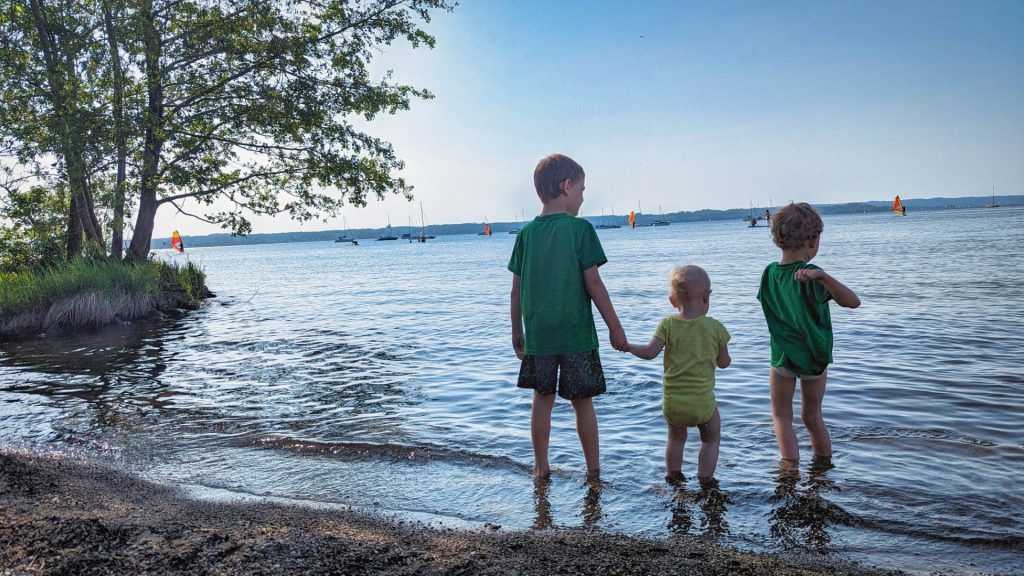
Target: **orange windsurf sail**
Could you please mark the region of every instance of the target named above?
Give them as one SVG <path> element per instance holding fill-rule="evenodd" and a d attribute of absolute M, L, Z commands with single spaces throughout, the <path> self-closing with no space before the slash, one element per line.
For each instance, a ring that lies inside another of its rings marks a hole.
<path fill-rule="evenodd" d="M 628 218 L 628 223 L 630 227 L 631 228 L 635 228 L 636 225 L 635 220 L 635 212 L 631 211 Z"/>
<path fill-rule="evenodd" d="M 485 224 L 484 230 L 484 234 L 489 236 L 490 235 L 492 234 L 489 224 Z"/>
<path fill-rule="evenodd" d="M 171 237 L 171 248 L 179 252 L 184 252 L 183 243 L 179 232 L 175 230 Z"/>
<path fill-rule="evenodd" d="M 901 215 L 905 215 L 906 209 L 903 204 L 898 194 L 895 198 L 892 208 L 892 211 Z"/>

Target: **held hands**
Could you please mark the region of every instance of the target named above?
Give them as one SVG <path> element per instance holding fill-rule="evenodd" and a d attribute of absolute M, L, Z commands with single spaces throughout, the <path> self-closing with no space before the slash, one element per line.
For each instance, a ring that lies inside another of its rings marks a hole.
<path fill-rule="evenodd" d="M 609 330 L 609 335 L 613 348 L 618 351 L 625 352 L 629 351 L 629 346 L 626 335 L 621 326 Z"/>

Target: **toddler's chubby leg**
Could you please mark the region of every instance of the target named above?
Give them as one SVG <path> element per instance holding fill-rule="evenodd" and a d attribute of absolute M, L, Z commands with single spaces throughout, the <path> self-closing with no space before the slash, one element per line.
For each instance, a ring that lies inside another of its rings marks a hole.
<path fill-rule="evenodd" d="M 822 414 L 822 405 L 826 388 L 827 372 L 819 378 L 808 380 L 801 379 L 802 407 L 802 419 L 809 433 L 813 455 L 817 459 L 826 459 L 831 457 L 832 452 L 830 436 Z"/>
<path fill-rule="evenodd" d="M 576 417 L 576 426 L 585 458 L 588 477 L 598 477 L 600 469 L 598 423 L 593 403 L 591 398 L 571 400 Z"/>
<path fill-rule="evenodd" d="M 701 446 L 698 459 L 698 478 L 702 485 L 712 482 L 717 465 L 719 455 L 721 419 L 717 406 L 712 416 L 706 423 L 699 425 L 701 440 Z"/>
<path fill-rule="evenodd" d="M 544 394 L 534 391 L 531 415 L 531 435 L 535 458 L 533 473 L 535 479 L 546 479 L 550 474 L 550 466 L 548 460 L 548 453 L 552 410 L 555 400 L 555 394 Z"/>
<path fill-rule="evenodd" d="M 682 474 L 681 470 L 682 466 L 684 446 L 688 436 L 686 427 L 668 424 L 668 438 L 665 451 L 665 458 L 667 478 L 680 478 Z"/>
<path fill-rule="evenodd" d="M 770 367 L 770 390 L 772 409 L 772 415 L 776 438 L 778 443 L 782 460 L 794 463 L 799 460 L 799 448 L 792 423 L 793 417 L 792 401 L 795 391 L 795 378 L 791 378 L 780 375 L 776 370 Z"/>

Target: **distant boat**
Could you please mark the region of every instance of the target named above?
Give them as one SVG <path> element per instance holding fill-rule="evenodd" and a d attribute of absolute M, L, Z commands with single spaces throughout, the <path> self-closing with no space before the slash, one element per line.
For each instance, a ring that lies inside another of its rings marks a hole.
<path fill-rule="evenodd" d="M 521 224 L 521 220 L 519 219 L 519 215 L 517 212 L 516 217 L 517 227 L 512 229 L 508 231 L 508 234 L 515 235 L 519 234 Z"/>
<path fill-rule="evenodd" d="M 376 241 L 391 241 L 398 240 L 398 237 L 393 235 L 391 231 L 392 228 L 389 220 L 386 229 L 386 234 L 383 235 L 376 239 Z"/>
<path fill-rule="evenodd" d="M 343 223 L 344 231 L 343 235 L 336 238 L 335 243 L 350 243 L 353 245 L 358 245 L 357 240 L 350 236 L 347 221 L 343 215 Z"/>
<path fill-rule="evenodd" d="M 993 208 L 1001 206 L 995 202 L 994 189 L 994 185 L 992 188 L 992 201 L 990 204 L 986 204 L 985 207 L 988 208 Z"/>
<path fill-rule="evenodd" d="M 622 227 L 614 222 L 614 215 L 612 216 L 613 220 L 610 224 L 607 222 L 607 218 L 604 213 L 602 210 L 602 219 L 600 223 L 595 226 L 596 229 L 618 229 Z"/>
<path fill-rule="evenodd" d="M 661 219 L 655 220 L 651 223 L 651 226 L 667 226 L 671 224 L 671 222 L 664 219 L 664 213 L 659 204 L 659 210 L 661 214 Z"/>
<path fill-rule="evenodd" d="M 899 196 L 900 195 L 896 195 L 893 203 L 892 210 L 895 214 L 902 216 L 906 216 L 906 208 L 903 204 Z"/>
<path fill-rule="evenodd" d="M 433 239 L 437 237 L 433 235 L 426 235 L 425 230 L 425 219 L 421 201 L 420 205 L 421 217 L 421 234 L 417 237 L 410 238 L 410 242 L 416 241 L 420 243 L 425 243 L 429 239 Z"/>
<path fill-rule="evenodd" d="M 630 211 L 628 218 L 628 224 L 630 228 L 635 228 L 636 226 L 636 216 L 634 211 Z"/>
<path fill-rule="evenodd" d="M 486 218 L 485 220 L 484 231 L 478 233 L 478 235 L 485 236 L 490 236 L 492 235 L 492 231 L 490 225 L 486 222 Z"/>

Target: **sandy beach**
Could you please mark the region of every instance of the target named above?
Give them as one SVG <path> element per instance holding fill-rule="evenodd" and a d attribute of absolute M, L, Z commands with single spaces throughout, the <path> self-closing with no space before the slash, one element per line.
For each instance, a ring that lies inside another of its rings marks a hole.
<path fill-rule="evenodd" d="M 452 574 L 891 574 L 897 573 L 836 559 L 795 556 L 784 557 L 733 551 L 696 538 L 646 539 L 602 532 L 553 530 L 510 532 L 491 526 L 478 531 L 429 528 L 418 524 L 351 512 L 262 503 L 214 503 L 188 498 L 175 489 L 152 484 L 115 470 L 62 458 L 0 450 L 0 574 L 138 574 L 142 573 L 281 574 L 303 573 Z"/>

